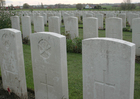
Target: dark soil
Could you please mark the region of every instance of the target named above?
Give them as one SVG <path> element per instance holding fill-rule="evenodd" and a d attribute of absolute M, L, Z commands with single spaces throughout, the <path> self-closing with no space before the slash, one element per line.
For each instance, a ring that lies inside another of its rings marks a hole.
<path fill-rule="evenodd" d="M 140 63 L 140 56 L 136 56 L 136 61 L 135 59 L 136 63 Z"/>
<path fill-rule="evenodd" d="M 7 90 L 6 92 L 2 87 L 2 80 L 0 76 L 0 99 L 20 99 L 18 96 L 13 93 L 9 94 Z M 35 99 L 34 93 L 35 92 L 29 89 L 28 90 L 28 99 Z"/>

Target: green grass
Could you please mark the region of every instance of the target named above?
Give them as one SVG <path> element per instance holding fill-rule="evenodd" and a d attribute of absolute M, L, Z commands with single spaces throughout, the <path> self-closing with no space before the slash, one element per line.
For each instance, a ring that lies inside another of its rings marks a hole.
<path fill-rule="evenodd" d="M 23 44 L 23 49 L 24 57 L 25 71 L 26 77 L 27 87 L 31 89 L 34 89 L 33 80 L 33 74 L 32 67 L 31 54 L 31 50 L 29 45 L 27 45 Z"/>
<path fill-rule="evenodd" d="M 136 63 L 135 66 L 135 83 L 134 86 L 135 84 L 134 93 L 134 99 L 140 99 L 140 63 Z"/>

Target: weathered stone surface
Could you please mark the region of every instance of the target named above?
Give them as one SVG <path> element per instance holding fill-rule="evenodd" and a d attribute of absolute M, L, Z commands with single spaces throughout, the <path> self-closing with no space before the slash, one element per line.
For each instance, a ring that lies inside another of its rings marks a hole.
<path fill-rule="evenodd" d="M 65 34 L 70 34 L 70 38 L 73 39 L 77 37 L 79 37 L 78 26 L 78 18 L 76 17 L 68 17 L 66 18 L 65 19 Z"/>
<path fill-rule="evenodd" d="M 27 99 L 27 91 L 25 75 L 24 63 L 23 52 L 21 36 L 21 32 L 19 30 L 11 29 L 4 29 L 0 30 L 0 60 L 1 72 L 2 76 L 3 88 L 6 90 L 8 90 L 8 88 L 14 93 L 23 99 Z"/>
<path fill-rule="evenodd" d="M 121 18 L 117 18 L 113 17 L 111 18 L 107 18 L 106 21 L 106 37 L 114 38 L 121 39 L 122 39 L 122 19 Z"/>
<path fill-rule="evenodd" d="M 121 40 L 117 39 L 109 38 L 90 38 L 82 41 L 83 67 L 83 99 L 133 99 L 134 93 L 134 83 L 135 65 L 135 44 Z"/>
<path fill-rule="evenodd" d="M 11 24 L 13 29 L 21 30 L 20 29 L 20 21 L 18 16 L 13 16 L 9 17 L 11 18 Z"/>
<path fill-rule="evenodd" d="M 31 29 L 31 21 L 29 16 L 23 16 L 22 19 L 22 28 L 23 38 L 27 38 L 30 39 Z"/>
<path fill-rule="evenodd" d="M 60 21 L 59 17 L 55 16 L 51 16 L 53 17 L 49 17 L 49 22 L 48 20 L 49 26 L 49 32 L 53 32 L 61 34 L 60 33 Z"/>
<path fill-rule="evenodd" d="M 40 33 L 31 34 L 31 43 L 32 61 L 33 71 L 34 81 L 35 95 L 36 99 L 68 99 L 68 87 L 67 68 L 67 64 L 66 45 L 66 37 L 59 34 L 50 32 L 38 32 Z"/>
<path fill-rule="evenodd" d="M 44 25 L 47 25 L 47 14 L 45 13 L 42 14 L 44 21 Z"/>
<path fill-rule="evenodd" d="M 140 16 L 137 14 L 132 13 L 132 15 L 131 13 L 129 19 L 130 17 L 129 21 L 130 19 L 129 23 L 131 28 L 132 28 L 132 21 L 134 18 L 138 18 Z"/>
<path fill-rule="evenodd" d="M 98 27 L 99 29 L 103 29 L 104 28 L 103 25 L 103 14 L 97 14 L 96 16 L 98 19 Z"/>
<path fill-rule="evenodd" d="M 91 38 L 98 37 L 98 19 L 93 17 L 86 17 L 88 18 L 84 18 L 83 21 L 83 36 L 84 40 L 86 38 Z"/>
<path fill-rule="evenodd" d="M 140 56 L 140 18 L 134 18 L 132 22 L 132 42 L 136 44 L 136 55 L 139 56 Z"/>
<path fill-rule="evenodd" d="M 125 28 L 126 26 L 126 14 L 124 13 L 122 13 L 117 16 L 120 18 L 122 18 L 122 27 Z"/>
<path fill-rule="evenodd" d="M 43 16 L 41 16 L 38 14 L 34 16 L 34 30 L 35 34 L 37 32 L 43 32 L 44 30 L 44 21 Z"/>

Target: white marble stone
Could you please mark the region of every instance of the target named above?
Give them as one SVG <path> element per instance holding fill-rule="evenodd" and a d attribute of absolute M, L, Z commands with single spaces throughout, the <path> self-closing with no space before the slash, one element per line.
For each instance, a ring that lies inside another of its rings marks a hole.
<path fill-rule="evenodd" d="M 132 21 L 134 18 L 138 18 L 140 16 L 138 14 L 134 14 L 134 13 L 130 15 L 130 23 L 129 21 L 130 25 L 131 29 L 132 27 Z"/>
<path fill-rule="evenodd" d="M 121 18 L 122 18 L 122 27 L 125 28 L 126 28 L 126 14 L 124 13 L 118 14 L 118 17 Z"/>
<path fill-rule="evenodd" d="M 93 14 L 91 13 L 87 13 L 85 17 L 93 17 Z"/>
<path fill-rule="evenodd" d="M 104 28 L 103 23 L 103 14 L 97 14 L 96 16 L 98 19 L 98 29 L 103 29 Z"/>
<path fill-rule="evenodd" d="M 47 13 L 47 20 L 49 20 L 49 16 L 50 17 L 55 15 L 52 13 Z"/>
<path fill-rule="evenodd" d="M 61 34 L 60 31 L 60 21 L 59 17 L 55 16 L 51 16 L 53 17 L 49 17 L 49 22 L 48 20 L 49 26 L 49 32 L 53 32 Z"/>
<path fill-rule="evenodd" d="M 65 26 L 66 18 L 70 16 L 68 13 L 64 13 L 63 16 L 63 22 Z"/>
<path fill-rule="evenodd" d="M 34 24 L 34 13 L 30 13 L 32 14 L 29 14 L 31 22 L 31 24 Z"/>
<path fill-rule="evenodd" d="M 106 18 L 114 17 L 114 13 L 107 13 L 106 16 Z"/>
<path fill-rule="evenodd" d="M 44 30 L 44 20 L 42 15 L 41 17 L 38 13 L 35 17 L 34 15 L 34 30 L 35 34 L 37 32 L 43 32 Z"/>
<path fill-rule="evenodd" d="M 9 88 L 11 92 L 15 93 L 17 95 L 22 99 L 28 99 L 27 92 L 26 80 L 25 75 L 25 69 L 24 65 L 23 50 L 22 45 L 21 32 L 19 30 L 11 29 L 4 29 L 0 30 L 0 64 L 1 68 L 2 80 L 4 90 L 8 90 L 8 88 Z"/>
<path fill-rule="evenodd" d="M 35 97 L 37 99 L 69 99 L 68 94 L 68 84 L 67 63 L 66 44 L 66 37 L 56 33 L 48 32 L 38 32 L 40 33 L 31 34 L 31 47 L 32 57 L 33 75 L 34 79 Z"/>
<path fill-rule="evenodd" d="M 28 37 L 26 38 L 30 39 L 30 34 L 32 33 L 31 30 L 31 21 L 29 16 L 22 16 L 22 28 L 23 38 L 24 38 Z"/>
<path fill-rule="evenodd" d="M 140 18 L 134 18 L 132 22 L 132 42 L 136 44 L 136 56 L 140 56 Z"/>
<path fill-rule="evenodd" d="M 20 29 L 20 21 L 18 16 L 13 16 L 9 17 L 11 18 L 11 25 L 13 29 L 21 30 Z"/>
<path fill-rule="evenodd" d="M 117 18 L 113 17 L 111 18 L 107 18 L 105 24 L 106 22 L 106 37 L 113 38 L 122 39 L 123 38 L 122 31 L 122 19 L 121 18 Z"/>
<path fill-rule="evenodd" d="M 79 37 L 78 26 L 78 18 L 76 17 L 68 17 L 66 18 L 65 19 L 65 34 L 70 34 L 70 38 L 73 39 L 77 37 Z"/>
<path fill-rule="evenodd" d="M 61 25 L 61 14 L 62 13 L 59 12 L 55 13 L 55 16 L 59 17 L 60 27 Z"/>
<path fill-rule="evenodd" d="M 86 17 L 88 18 L 84 18 L 83 21 L 83 37 L 84 39 L 89 38 L 99 37 L 98 36 L 98 19 L 93 17 Z"/>
<path fill-rule="evenodd" d="M 47 25 L 47 14 L 45 13 L 41 14 L 43 15 L 44 23 L 44 25 Z"/>
<path fill-rule="evenodd" d="M 112 38 L 90 38 L 82 41 L 82 55 L 83 61 L 82 59 L 83 65 L 83 99 L 133 99 L 134 97 L 134 85 L 135 65 L 135 44 L 123 40 Z"/>

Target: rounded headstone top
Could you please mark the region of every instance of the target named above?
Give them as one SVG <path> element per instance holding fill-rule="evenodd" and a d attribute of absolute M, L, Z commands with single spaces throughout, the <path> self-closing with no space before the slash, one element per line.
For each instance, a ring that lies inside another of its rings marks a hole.
<path fill-rule="evenodd" d="M 40 16 L 40 13 L 36 13 L 36 16 Z"/>

